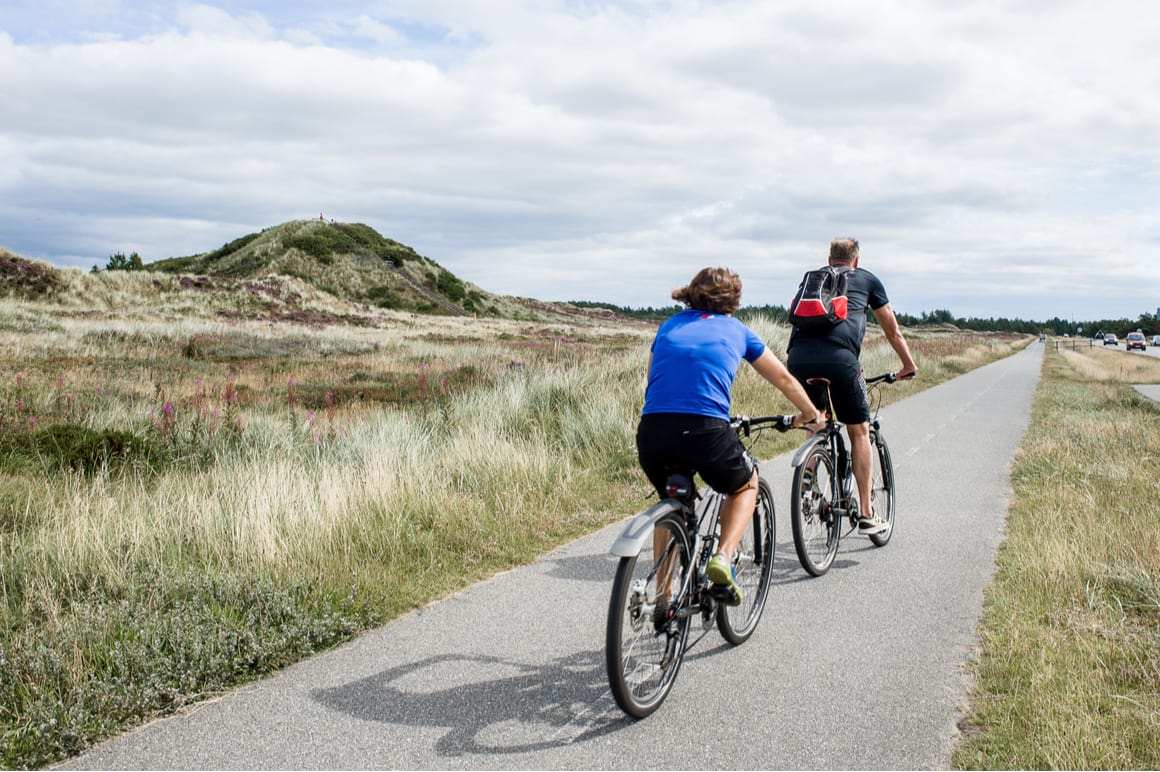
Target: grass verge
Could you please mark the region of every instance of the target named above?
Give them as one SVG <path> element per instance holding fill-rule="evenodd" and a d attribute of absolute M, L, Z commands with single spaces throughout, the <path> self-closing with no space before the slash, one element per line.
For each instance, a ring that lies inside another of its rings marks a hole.
<path fill-rule="evenodd" d="M 964 735 L 951 760 L 955 769 L 1155 769 L 1160 767 L 1160 493 L 1160 407 L 1132 389 L 1130 383 L 1160 383 L 1160 361 L 1118 352 L 1056 352 L 1048 349 L 1031 423 L 1012 473 L 1014 495 L 994 581 L 988 588 L 977 656 L 972 663 L 971 709 L 962 724 Z"/>

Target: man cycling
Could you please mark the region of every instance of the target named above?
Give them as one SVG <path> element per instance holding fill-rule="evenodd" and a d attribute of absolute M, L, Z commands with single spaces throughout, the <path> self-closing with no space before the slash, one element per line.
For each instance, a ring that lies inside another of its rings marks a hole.
<path fill-rule="evenodd" d="M 917 370 L 890 304 L 883 284 L 873 273 L 859 268 L 859 246 L 856 239 L 839 237 L 831 242 L 828 265 L 847 268 L 847 318 L 826 331 L 807 333 L 794 327 L 789 338 L 787 364 L 790 371 L 804 386 L 810 378 L 828 378 L 836 418 L 846 425 L 850 443 L 853 469 L 860 502 L 859 534 L 881 533 L 889 527 L 871 508 L 871 477 L 872 461 L 869 434 L 870 412 L 859 358 L 866 329 L 866 308 L 872 310 L 878 323 L 901 362 L 898 378 L 907 379 L 917 376 Z M 817 405 L 824 408 L 824 393 L 807 386 Z"/>

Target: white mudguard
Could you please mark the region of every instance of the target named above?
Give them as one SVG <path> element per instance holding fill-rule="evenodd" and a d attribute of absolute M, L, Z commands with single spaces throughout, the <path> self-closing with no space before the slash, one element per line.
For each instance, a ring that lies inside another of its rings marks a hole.
<path fill-rule="evenodd" d="M 657 503 L 635 516 L 616 539 L 610 549 L 610 554 L 619 557 L 633 557 L 639 554 L 647 539 L 651 538 L 653 528 L 659 519 L 670 512 L 679 512 L 681 508 L 680 503 L 670 498 Z"/>
<path fill-rule="evenodd" d="M 812 436 L 808 439 L 796 450 L 791 463 L 791 467 L 795 468 L 801 465 L 812 448 L 819 443 L 824 441 L 827 438 L 822 434 L 817 434 Z"/>

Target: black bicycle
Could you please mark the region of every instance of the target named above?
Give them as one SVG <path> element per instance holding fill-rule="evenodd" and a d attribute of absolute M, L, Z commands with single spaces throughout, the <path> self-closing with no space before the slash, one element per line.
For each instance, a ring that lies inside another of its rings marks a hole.
<path fill-rule="evenodd" d="M 611 691 L 618 705 L 628 714 L 640 719 L 656 711 L 671 690 L 687 650 L 700 641 L 715 624 L 724 638 L 736 646 L 747 640 L 757 627 L 768 596 L 775 549 L 774 503 L 769 485 L 760 475 L 756 506 L 733 560 L 736 581 L 743 594 L 740 605 L 730 605 L 732 588 L 715 586 L 707 579 L 706 566 L 716 552 L 719 539 L 719 516 L 723 495 L 711 490 L 699 495 L 691 479 L 683 475 L 672 475 L 667 482 L 667 497 L 635 516 L 613 544 L 610 553 L 620 557 L 613 587 L 607 624 L 606 661 Z M 792 427 L 793 416 L 769 416 L 757 418 L 735 417 L 730 423 L 750 448 L 762 428 L 774 427 L 784 432 Z M 702 634 L 690 641 L 693 618 L 701 618 Z"/>
<path fill-rule="evenodd" d="M 827 403 L 830 407 L 828 420 L 824 428 L 805 441 L 796 451 L 792 461 L 794 472 L 791 494 L 791 523 L 796 553 L 803 568 L 813 576 L 821 576 L 828 571 L 836 556 L 841 539 L 857 528 L 859 516 L 859 497 L 847 448 L 841 432 L 843 425 L 836 420 L 830 398 L 829 381 L 825 379 L 809 379 L 808 384 L 825 390 Z M 898 378 L 894 372 L 866 379 L 869 397 L 873 406 L 870 430 L 872 457 L 872 504 L 876 513 L 887 525 L 886 530 L 868 536 L 874 545 L 881 547 L 889 542 L 895 525 L 895 481 L 891 455 L 881 430 L 878 414 L 879 399 L 874 392 L 883 383 L 894 383 Z"/>

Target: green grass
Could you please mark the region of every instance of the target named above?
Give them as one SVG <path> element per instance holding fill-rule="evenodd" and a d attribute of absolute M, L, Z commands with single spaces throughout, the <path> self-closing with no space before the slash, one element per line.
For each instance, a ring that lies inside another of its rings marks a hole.
<path fill-rule="evenodd" d="M 1049 348 L 1029 430 L 1012 473 L 1014 495 L 995 579 L 989 589 L 980 629 L 981 647 L 971 667 L 975 681 L 962 741 L 953 756 L 953 766 L 964 769 L 1154 769 L 1160 766 L 1160 447 L 1160 409 L 1128 386 L 1131 382 L 1160 383 L 1160 362 L 1100 350 L 1071 361 Z"/>

